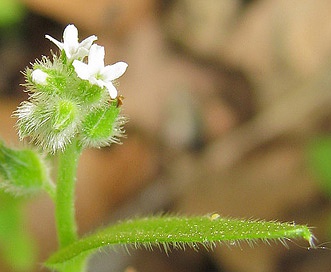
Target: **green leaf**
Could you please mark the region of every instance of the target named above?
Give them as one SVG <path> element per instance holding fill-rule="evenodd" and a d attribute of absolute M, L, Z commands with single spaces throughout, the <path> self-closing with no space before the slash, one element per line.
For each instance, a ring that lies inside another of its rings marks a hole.
<path fill-rule="evenodd" d="M 30 149 L 18 150 L 11 149 L 7 147 L 0 141 L 0 188 L 2 188 L 6 191 L 15 195 L 20 195 L 34 192 L 46 187 L 49 189 L 51 188 L 50 183 L 47 172 L 47 168 L 43 161 L 40 157 L 35 151 Z"/>
<path fill-rule="evenodd" d="M 0 249 L 2 257 L 11 267 L 13 271 L 26 271 L 31 270 L 34 268 L 37 258 L 37 247 L 29 233 L 26 231 L 23 220 L 23 209 L 25 202 L 8 194 L 1 192 L 0 193 Z"/>
<path fill-rule="evenodd" d="M 308 241 L 313 247 L 313 236 L 308 227 L 291 223 L 268 222 L 264 221 L 231 219 L 221 218 L 217 213 L 210 216 L 196 217 L 186 217 L 160 216 L 123 221 L 73 243 L 57 252 L 46 261 L 46 267 L 61 269 L 72 262 L 78 257 L 87 256 L 96 250 L 106 246 L 120 245 L 138 247 L 142 247 L 150 249 L 156 246 L 165 250 L 166 252 L 172 248 L 178 248 L 182 249 L 188 246 L 196 248 L 199 244 L 212 249 L 216 244 L 216 242 L 234 244 L 234 245 L 244 241 L 251 243 L 261 240 L 267 242 L 270 240 L 278 240 L 284 243 L 287 239 L 302 238 Z"/>

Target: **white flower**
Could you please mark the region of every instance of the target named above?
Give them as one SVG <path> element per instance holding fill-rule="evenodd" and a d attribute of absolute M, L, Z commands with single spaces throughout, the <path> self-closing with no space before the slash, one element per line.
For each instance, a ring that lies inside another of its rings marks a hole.
<path fill-rule="evenodd" d="M 79 44 L 78 39 L 78 31 L 77 29 L 74 25 L 70 24 L 65 28 L 63 35 L 63 42 L 60 42 L 48 35 L 45 35 L 45 37 L 55 44 L 60 50 L 64 50 L 67 57 L 70 60 L 83 58 L 88 55 L 89 51 L 90 48 L 92 44 L 98 38 L 94 35 L 93 35 L 85 39 L 81 42 Z"/>
<path fill-rule="evenodd" d="M 78 76 L 82 79 L 87 80 L 92 84 L 97 85 L 101 87 L 106 87 L 109 93 L 111 98 L 114 99 L 117 97 L 117 91 L 112 81 L 118 78 L 123 75 L 126 70 L 128 65 L 124 62 L 118 62 L 112 65 L 104 66 L 104 57 L 105 53 L 104 51 L 104 47 L 95 44 L 91 46 L 90 51 L 88 57 L 88 64 L 78 60 L 74 60 L 73 65 Z"/>
<path fill-rule="evenodd" d="M 35 69 L 37 70 L 34 70 L 31 74 L 32 81 L 37 84 L 44 85 L 46 84 L 46 80 L 48 76 L 48 74 L 44 72 L 40 69 Z"/>

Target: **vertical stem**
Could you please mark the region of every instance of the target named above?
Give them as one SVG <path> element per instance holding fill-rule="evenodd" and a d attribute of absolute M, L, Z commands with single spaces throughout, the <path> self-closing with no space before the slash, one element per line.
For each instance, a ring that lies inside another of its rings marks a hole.
<path fill-rule="evenodd" d="M 59 243 L 60 248 L 61 248 L 73 242 L 77 239 L 77 229 L 75 217 L 75 208 L 74 204 L 75 196 L 76 170 L 77 171 L 78 160 L 80 153 L 80 149 L 78 146 L 76 141 L 74 141 L 61 153 L 59 153 L 58 162 L 58 175 L 57 180 L 56 203 L 55 214 L 56 212 L 56 219 L 57 231 Z"/>
<path fill-rule="evenodd" d="M 77 227 L 75 217 L 75 190 L 76 176 L 78 161 L 81 151 L 76 140 L 70 143 L 63 152 L 58 155 L 58 175 L 57 179 L 55 209 L 57 233 L 60 249 L 74 242 L 78 238 L 77 231 Z M 80 272 L 85 271 L 86 265 L 86 257 L 83 256 L 76 261 L 65 267 L 61 272 Z"/>

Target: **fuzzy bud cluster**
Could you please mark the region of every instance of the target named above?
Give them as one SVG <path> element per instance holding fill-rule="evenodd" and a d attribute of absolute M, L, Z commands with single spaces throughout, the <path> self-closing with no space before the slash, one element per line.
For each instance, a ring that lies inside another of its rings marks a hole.
<path fill-rule="evenodd" d="M 48 152 L 54 153 L 59 150 L 63 150 L 75 137 L 82 147 L 99 147 L 106 146 L 114 142 L 119 142 L 119 138 L 124 134 L 123 125 L 127 119 L 120 114 L 119 98 L 114 81 L 126 71 L 127 63 L 119 62 L 112 65 L 104 66 L 104 47 L 92 43 L 98 38 L 93 35 L 79 43 L 77 28 L 73 25 L 68 25 L 64 31 L 62 43 L 47 35 L 45 36 L 61 50 L 61 55 L 52 54 L 52 58 L 44 57 L 32 64 L 32 68 L 27 68 L 25 72 L 26 82 L 25 86 L 30 95 L 28 101 L 24 101 L 18 108 L 15 114 L 18 118 L 17 124 L 21 138 L 29 137 L 35 143 Z"/>

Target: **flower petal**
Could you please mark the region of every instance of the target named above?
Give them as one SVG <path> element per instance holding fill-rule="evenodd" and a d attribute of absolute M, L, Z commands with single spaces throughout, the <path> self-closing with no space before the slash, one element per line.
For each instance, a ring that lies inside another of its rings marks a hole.
<path fill-rule="evenodd" d="M 55 44 L 60 50 L 63 50 L 63 46 L 64 44 L 58 41 L 52 37 L 48 35 L 44 35 L 46 36 L 44 37 L 48 39 Z"/>
<path fill-rule="evenodd" d="M 71 57 L 73 59 L 82 59 L 89 54 L 89 50 L 85 48 L 81 47 L 79 47 L 76 51 Z"/>
<path fill-rule="evenodd" d="M 45 37 L 55 44 L 61 49 L 59 50 L 64 50 L 66 55 L 69 60 L 77 59 L 81 59 L 88 55 L 89 54 L 89 50 L 92 44 L 98 38 L 94 35 L 93 35 L 85 39 L 80 43 L 78 41 L 78 30 L 73 24 L 69 24 L 65 29 L 63 35 L 63 42 L 60 42 L 48 35 L 45 35 Z"/>
<path fill-rule="evenodd" d="M 65 45 L 68 45 L 68 47 L 78 48 L 78 30 L 74 25 L 70 24 L 65 28 L 63 35 L 63 41 Z"/>
<path fill-rule="evenodd" d="M 107 89 L 111 98 L 114 99 L 117 97 L 117 90 L 114 85 L 110 82 L 106 82 L 108 83 L 105 83 L 105 86 Z"/>
<path fill-rule="evenodd" d="M 124 74 L 128 66 L 128 64 L 124 62 L 118 62 L 112 65 L 109 65 L 104 68 L 102 72 L 102 75 L 105 81 L 111 81 L 118 78 Z"/>
<path fill-rule="evenodd" d="M 91 46 L 93 42 L 97 40 L 98 39 L 97 36 L 93 35 L 85 39 L 81 42 L 79 43 L 79 47 L 84 47 L 82 48 L 90 49 Z"/>
<path fill-rule="evenodd" d="M 92 35 L 84 40 L 80 43 L 79 44 L 76 50 L 76 52 L 77 53 L 73 54 L 72 58 L 77 59 L 81 59 L 88 55 L 89 54 L 89 50 L 92 44 L 98 38 L 94 35 Z"/>
<path fill-rule="evenodd" d="M 104 47 L 96 44 L 93 44 L 90 49 L 89 55 L 88 58 L 88 65 L 91 73 L 96 75 L 97 74 L 104 68 L 104 58 L 105 54 Z"/>
<path fill-rule="evenodd" d="M 76 60 L 74 60 L 73 63 L 74 68 L 79 78 L 87 80 L 91 77 L 91 73 L 90 73 L 88 65 L 80 61 Z"/>
<path fill-rule="evenodd" d="M 78 32 L 77 28 L 73 25 L 69 25 L 65 28 L 63 36 L 63 46 L 66 54 L 69 59 L 72 59 L 75 54 L 77 53 L 77 49 L 79 48 L 78 39 Z"/>

